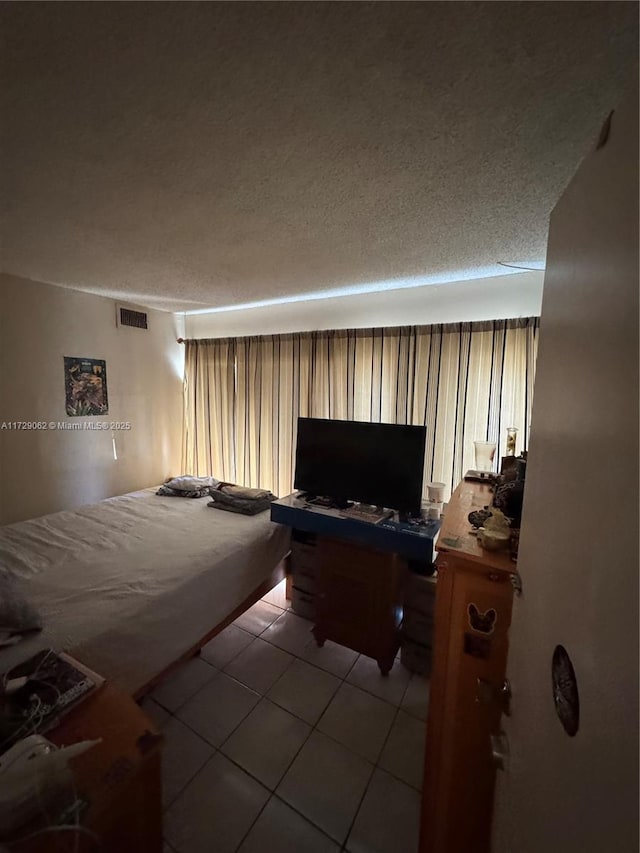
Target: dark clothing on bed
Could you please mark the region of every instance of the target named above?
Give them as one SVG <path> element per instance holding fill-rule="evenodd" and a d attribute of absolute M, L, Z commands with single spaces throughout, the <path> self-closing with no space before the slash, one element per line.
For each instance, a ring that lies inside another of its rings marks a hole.
<path fill-rule="evenodd" d="M 209 496 L 211 490 L 209 487 L 196 490 L 181 490 L 173 489 L 166 485 L 162 485 L 155 494 L 162 496 L 166 496 L 188 498 L 201 498 Z"/>
<path fill-rule="evenodd" d="M 212 500 L 207 505 L 211 507 L 242 514 L 253 515 L 266 511 L 270 506 L 271 502 L 277 498 L 270 492 L 262 492 L 262 496 L 253 498 L 249 497 L 240 497 L 226 493 L 224 489 L 217 491 L 211 491 Z"/>

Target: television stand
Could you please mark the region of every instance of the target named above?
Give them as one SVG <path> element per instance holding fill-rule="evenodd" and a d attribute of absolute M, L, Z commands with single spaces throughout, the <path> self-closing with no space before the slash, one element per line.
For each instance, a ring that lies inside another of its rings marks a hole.
<path fill-rule="evenodd" d="M 394 514 L 393 510 L 385 509 L 381 507 L 374 507 L 363 504 L 355 504 L 341 512 L 342 517 L 350 518 L 375 524 L 381 521 L 391 518 Z"/>
<path fill-rule="evenodd" d="M 329 509 L 347 509 L 353 506 L 352 502 L 345 499 L 328 496 L 307 496 L 306 502 L 311 505 L 317 507 Z"/>

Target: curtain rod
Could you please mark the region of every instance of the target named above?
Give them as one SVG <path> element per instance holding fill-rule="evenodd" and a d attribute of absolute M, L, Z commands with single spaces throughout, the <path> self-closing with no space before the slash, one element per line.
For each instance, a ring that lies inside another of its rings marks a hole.
<path fill-rule="evenodd" d="M 382 327 L 345 328 L 341 329 L 275 333 L 263 335 L 241 335 L 229 337 L 201 338 L 189 339 L 177 338 L 177 343 L 184 344 L 188 342 L 241 340 L 250 338 L 261 339 L 282 338 L 305 335 L 328 335 L 346 336 L 350 335 L 363 336 L 378 333 L 389 333 L 396 334 L 401 330 L 438 330 L 441 334 L 459 333 L 462 327 L 471 327 L 468 331 L 488 331 L 492 328 L 504 324 L 505 329 L 522 328 L 532 323 L 539 324 L 540 318 L 536 316 L 523 317 L 505 318 L 490 320 L 460 321 L 455 322 Z"/>

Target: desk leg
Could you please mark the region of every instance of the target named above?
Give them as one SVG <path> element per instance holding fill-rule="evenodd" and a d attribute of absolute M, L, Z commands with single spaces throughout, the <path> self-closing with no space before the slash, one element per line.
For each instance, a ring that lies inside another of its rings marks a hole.
<path fill-rule="evenodd" d="M 291 562 L 290 557 L 286 557 L 286 572 L 287 570 L 285 585 L 285 597 L 287 601 L 291 601 L 292 597 L 292 582 L 293 578 L 291 572 Z"/>
<path fill-rule="evenodd" d="M 326 641 L 326 637 L 318 626 L 314 625 L 312 632 L 317 643 L 318 647 L 322 647 Z"/>
<path fill-rule="evenodd" d="M 383 676 L 388 676 L 389 673 L 393 665 L 395 660 L 395 655 L 385 656 L 377 659 L 378 665 Z"/>

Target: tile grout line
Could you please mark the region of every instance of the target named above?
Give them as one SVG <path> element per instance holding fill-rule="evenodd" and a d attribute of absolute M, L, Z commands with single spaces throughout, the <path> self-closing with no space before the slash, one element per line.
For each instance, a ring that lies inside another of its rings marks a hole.
<path fill-rule="evenodd" d="M 284 651 L 292 655 L 303 662 L 318 669 L 323 672 L 327 672 L 337 678 L 346 681 L 356 665 L 360 657 L 363 656 L 362 653 L 358 653 L 356 658 L 344 676 L 337 675 L 336 673 L 331 670 L 326 669 L 300 656 L 300 654 L 285 648 L 277 645 L 270 640 L 263 637 L 263 635 L 271 626 L 271 625 L 264 629 L 264 631 L 258 637 L 272 646 L 282 651 Z M 410 677 L 402 692 L 401 698 L 396 706 L 396 704 L 364 687 L 354 683 L 348 682 L 347 683 L 354 687 L 362 690 L 375 698 L 379 699 L 396 708 L 401 708 L 401 706 L 409 686 L 411 679 L 415 672 L 409 670 L 406 671 L 410 673 Z M 396 663 L 401 667 L 403 666 L 400 661 L 394 659 L 394 666 Z M 350 648 L 339 644 L 335 645 L 339 645 L 343 648 Z M 309 645 L 308 641 L 305 648 Z M 417 716 L 413 714 L 409 714 L 412 716 Z M 297 617 L 301 619 L 305 617 Z M 303 621 L 311 621 L 306 619 Z M 298 615 L 294 613 L 293 615 Z"/>
<path fill-rule="evenodd" d="M 226 755 L 226 753 L 222 753 L 225 757 L 244 772 L 257 781 L 265 788 L 269 791 L 270 795 L 269 797 L 241 840 L 236 850 L 236 853 L 240 848 L 258 820 L 263 811 L 264 811 L 272 798 L 276 796 L 276 791 L 279 786 L 302 749 L 315 729 L 311 728 L 293 757 L 278 780 L 274 788 L 270 789 L 262 782 L 254 776 L 245 768 L 236 763 L 232 758 Z M 308 822 L 316 826 L 303 815 L 300 815 Z M 278 797 L 280 801 L 288 805 L 282 798 Z"/>
<path fill-rule="evenodd" d="M 163 724 L 162 729 L 168 723 L 170 719 L 175 719 L 196 736 L 200 740 L 209 747 L 213 749 L 213 752 L 196 772 L 181 786 L 179 790 L 166 805 L 162 804 L 163 823 L 164 825 L 164 814 L 171 808 L 186 789 L 196 778 L 204 769 L 220 750 L 220 747 L 213 745 L 190 725 L 177 716 L 176 712 L 180 710 L 183 706 L 200 692 L 203 688 L 209 684 L 218 673 L 222 673 L 224 670 L 215 666 L 205 659 L 201 659 L 214 670 L 214 675 L 206 682 L 202 685 L 192 694 L 185 699 L 176 709 L 176 711 L 172 711 L 167 708 L 163 705 L 157 699 L 153 699 L 151 693 L 147 695 L 157 704 L 169 714 L 169 720 L 165 721 L 165 724 Z M 248 715 L 247 713 L 242 719 L 234 729 L 232 733 L 225 739 L 221 745 L 224 745 L 231 735 L 239 726 L 245 720 Z M 244 649 L 240 651 L 239 650 L 238 654 L 231 658 L 225 665 L 227 665 L 241 653 Z M 235 679 L 231 679 L 236 681 L 240 684 L 247 689 L 252 689 L 245 685 Z M 222 754 L 227 760 L 231 760 L 223 752 Z M 238 626 L 234 626 L 240 630 L 244 630 Z M 252 778 L 256 779 L 251 774 L 247 774 Z M 226 677 L 233 678 L 230 676 L 225 673 Z M 262 695 L 256 692 L 258 691 L 254 691 L 258 696 Z M 240 768 L 244 772 L 248 772 L 243 769 L 245 768 Z M 269 790 L 266 786 L 262 786 Z M 245 631 L 245 633 L 251 633 L 246 631 Z"/>
<path fill-rule="evenodd" d="M 214 753 L 219 752 L 236 766 L 268 790 L 272 790 L 263 782 L 225 753 L 222 748 L 230 739 L 255 709 L 259 703 L 261 699 L 271 702 L 274 706 L 287 713 L 299 721 L 310 727 L 310 730 L 288 765 L 286 769 L 278 781 L 276 789 L 288 771 L 291 765 L 315 729 L 315 725 L 311 724 L 294 713 L 275 702 L 265 694 L 260 694 L 256 691 L 252 691 L 259 696 L 259 699 L 249 712 L 240 720 L 219 746 L 213 744 L 188 723 L 170 712 L 167 712 L 187 728 L 208 746 L 214 749 Z M 203 765 L 180 791 L 182 793 L 186 787 L 214 756 L 212 754 Z M 246 689 L 251 689 L 246 685 L 231 676 L 226 676 Z M 275 794 L 275 787 L 271 793 Z M 327 706 L 333 698 L 332 696 Z M 175 802 L 176 796 L 172 802 Z M 326 708 L 321 712 L 323 713 Z"/>
<path fill-rule="evenodd" d="M 367 790 L 376 767 L 373 763 L 331 736 L 321 731 L 314 726 L 305 741 L 305 745 L 315 732 L 325 737 L 348 752 L 371 766 L 371 771 L 361 799 L 354 813 L 354 822 L 357 815 Z M 277 789 L 293 764 L 293 760 L 287 770 L 278 783 L 273 793 L 279 800 L 292 809 L 309 823 L 319 830 L 335 844 L 337 844 L 342 849 L 348 838 L 352 824 L 351 824 L 343 842 L 336 841 L 336 839 L 331 836 L 310 817 L 302 812 L 277 793 Z M 302 750 L 302 746 L 296 755 Z"/>
<path fill-rule="evenodd" d="M 268 689 L 269 691 L 289 670 L 296 659 L 316 669 L 323 673 L 331 675 L 336 678 L 342 683 L 361 690 L 368 695 L 383 702 L 393 708 L 395 712 L 391 728 L 397 717 L 398 712 L 401 708 L 400 704 L 396 705 L 381 697 L 357 685 L 347 681 L 348 676 L 356 665 L 357 659 L 352 665 L 345 676 L 341 677 L 333 673 L 323 669 L 299 657 L 292 652 L 288 653 L 292 655 L 293 660 L 289 663 L 285 669 Z M 265 693 L 261 693 L 222 669 L 216 669 L 216 674 L 221 673 L 244 688 L 251 691 L 260 697 L 259 702 L 262 698 L 266 699 L 292 716 L 310 726 L 315 730 L 321 718 L 334 698 L 340 687 L 339 685 L 327 703 L 323 708 L 316 722 L 312 724 L 298 715 L 293 711 L 281 705 L 276 701 L 268 696 L 268 691 Z M 177 707 L 175 711 L 171 711 L 156 700 L 155 701 L 172 717 L 174 717 L 207 744 L 215 749 L 220 749 L 253 710 L 253 708 L 248 712 L 219 746 L 213 745 L 188 723 L 177 716 L 177 712 L 181 710 L 187 702 L 196 697 L 198 693 L 212 681 L 213 677 L 200 687 L 183 702 Z M 384 749 L 390 733 L 390 729 L 384 742 L 381 751 Z M 403 699 L 408 687 L 408 683 L 402 696 Z M 233 658 L 224 666 L 228 666 L 235 658 Z M 334 738 L 330 738 L 337 743 L 341 743 Z M 409 714 L 413 718 L 418 719 L 415 715 Z M 370 762 L 377 766 L 377 761 L 375 762 Z M 208 664 L 214 669 L 213 664 Z M 275 648 L 281 649 L 273 644 Z M 243 649 L 236 657 L 244 651 Z"/>
<path fill-rule="evenodd" d="M 361 797 L 356 808 L 343 842 L 341 848 L 346 849 L 352 831 L 363 804 L 363 803 L 368 791 L 376 769 L 377 765 L 374 764 Z"/>
<path fill-rule="evenodd" d="M 377 757 L 361 798 L 355 811 L 344 841 L 342 849 L 348 851 L 347 845 L 364 801 L 369 790 L 375 772 L 378 768 L 382 770 L 379 766 L 379 763 L 396 721 L 400 710 L 400 704 L 397 705 L 394 716 L 386 736 Z M 408 687 L 408 682 L 403 693 L 399 703 L 401 703 Z"/>
<path fill-rule="evenodd" d="M 252 637 L 251 643 L 256 639 L 261 638 L 275 648 L 291 655 L 292 659 L 287 666 L 265 693 L 261 693 L 208 661 L 203 659 L 214 671 L 214 676 L 206 682 L 180 704 L 175 712 L 168 709 L 155 699 L 150 696 L 170 717 L 165 724 L 171 719 L 176 719 L 192 732 L 202 741 L 214 750 L 212 754 L 198 770 L 189 779 L 180 789 L 163 811 L 167 812 L 187 788 L 205 768 L 218 752 L 241 771 L 245 773 L 269 792 L 269 797 L 241 840 L 238 849 L 243 843 L 269 802 L 274 797 L 296 812 L 306 821 L 334 843 L 339 844 L 342 850 L 347 850 L 348 840 L 369 788 L 376 769 L 384 770 L 392 777 L 416 791 L 416 788 L 380 766 L 380 760 L 399 715 L 411 678 L 407 683 L 397 705 L 365 688 L 347 681 L 348 677 L 358 662 L 359 654 L 343 676 L 336 675 L 335 671 L 327 670 L 303 658 L 300 654 L 278 646 L 262 636 L 285 612 L 293 612 L 279 608 L 283 612 L 259 634 L 255 635 L 236 625 L 235 627 Z M 312 735 L 316 731 L 329 739 L 352 754 L 365 761 L 372 767 L 365 789 L 356 809 L 344 841 L 341 845 L 318 826 L 308 817 L 278 796 L 276 792 L 282 781 Z M 222 748 L 252 712 L 262 699 L 265 699 L 292 716 L 310 726 L 310 730 L 290 760 L 275 786 L 271 789 L 223 752 Z M 394 716 L 384 741 L 380 749 L 376 761 L 372 762 L 341 742 L 319 730 L 317 726 L 326 710 L 333 700 L 341 685 L 346 683 L 361 690 L 369 695 L 382 701 L 394 708 Z M 215 746 L 176 715 L 178 711 L 213 679 L 217 673 L 222 673 L 243 687 L 255 693 L 259 698 L 253 708 L 242 719 L 219 746 Z M 293 664 L 296 659 L 322 672 L 327 673 L 337 679 L 340 683 L 322 710 L 317 720 L 313 725 L 288 709 L 280 705 L 267 696 L 268 691 L 280 680 Z M 225 662 L 225 667 L 229 665 L 246 650 L 246 646 Z M 425 722 L 419 717 L 407 712 L 410 717 Z M 309 644 L 309 639 L 304 646 L 305 649 Z M 275 607 L 279 605 L 270 605 Z"/>
<path fill-rule="evenodd" d="M 219 750 L 213 747 L 214 751 L 180 789 L 179 791 L 166 806 L 162 805 L 163 825 L 164 829 L 164 816 L 169 809 L 176 803 L 179 797 L 183 794 L 186 789 L 215 756 L 215 755 Z M 208 746 L 212 746 L 208 742 L 204 741 Z"/>
<path fill-rule="evenodd" d="M 223 669 L 218 669 L 211 664 L 207 664 L 214 670 L 216 675 L 221 674 L 234 681 L 243 687 L 270 701 L 309 725 L 313 725 L 294 712 L 282 706 L 268 695 L 268 691 L 287 673 L 296 659 L 324 674 L 330 675 L 349 686 L 360 690 L 370 696 L 383 702 L 396 710 L 402 710 L 414 719 L 423 721 L 421 717 L 402 708 L 401 704 L 408 689 L 409 682 L 403 691 L 402 697 L 397 704 L 386 699 L 357 684 L 347 681 L 348 677 L 357 663 L 356 659 L 345 676 L 340 676 L 335 673 L 318 666 L 298 656 L 292 652 L 285 652 L 291 655 L 292 659 L 269 687 L 266 692 L 262 693 L 226 671 L 226 667 L 230 665 L 236 658 L 230 659 Z M 188 696 L 175 710 L 171 710 L 151 694 L 144 697 L 152 700 L 171 716 L 176 717 L 178 712 L 202 690 L 213 681 L 214 676 L 198 687 L 196 691 Z M 270 643 L 275 648 L 281 651 L 286 651 L 275 645 Z M 321 716 L 330 703 L 331 699 L 321 712 Z M 249 647 L 245 647 L 236 657 L 237 657 Z M 335 692 L 331 698 L 335 697 Z"/>
<path fill-rule="evenodd" d="M 164 710 L 172 716 L 175 716 L 176 712 L 181 709 L 184 705 L 194 697 L 205 687 L 211 683 L 215 677 L 221 670 L 205 661 L 210 668 L 214 671 L 214 674 L 206 681 L 202 684 L 192 693 L 191 693 L 182 701 L 180 703 L 175 710 L 172 710 L 162 703 L 163 702 L 152 694 L 156 691 L 153 691 L 147 694 L 140 700 L 151 699 Z M 178 673 L 181 670 L 177 670 Z"/>
<path fill-rule="evenodd" d="M 369 790 L 375 771 L 379 770 L 422 796 L 422 789 L 417 788 L 398 776 L 393 772 L 385 768 L 380 765 L 380 760 L 399 714 L 402 709 L 398 706 L 395 715 L 377 759 L 373 766 L 373 769 L 352 820 L 341 851 L 345 851 L 349 853 L 347 845 L 365 798 Z"/>
<path fill-rule="evenodd" d="M 342 848 L 342 844 L 330 835 L 321 827 L 297 808 L 279 796 L 274 791 L 274 796 L 301 817 L 313 827 L 323 834 L 328 839 L 334 844 L 341 848 Z"/>
<path fill-rule="evenodd" d="M 266 698 L 256 691 L 226 673 L 223 673 L 226 677 L 235 682 L 245 689 L 250 690 L 258 696 L 258 700 L 254 705 L 241 719 L 223 741 L 217 746 L 213 744 L 205 737 L 201 734 L 189 723 L 176 716 L 176 719 L 188 728 L 202 740 L 217 751 L 221 751 L 221 748 L 247 718 L 257 706 L 262 698 Z"/>
<path fill-rule="evenodd" d="M 236 766 L 268 790 L 270 790 L 271 796 L 276 797 L 287 806 L 291 808 L 305 820 L 321 832 L 334 843 L 338 844 L 342 849 L 346 843 L 354 821 L 359 811 L 362 801 L 368 789 L 372 777 L 377 765 L 357 753 L 333 737 L 321 731 L 317 727 L 319 722 L 326 710 L 333 700 L 341 685 L 339 685 L 326 704 L 323 708 L 315 724 L 311 725 L 293 712 L 275 702 L 265 694 L 261 697 L 266 699 L 292 716 L 310 726 L 310 730 L 284 771 L 273 790 L 271 790 L 248 770 L 238 764 L 231 758 L 222 751 L 222 747 L 232 735 L 229 736 L 218 749 L 229 760 Z M 363 795 L 355 811 L 353 820 L 345 836 L 345 840 L 342 844 L 330 836 L 309 817 L 301 812 L 281 797 L 276 794 L 277 790 L 293 764 L 300 753 L 315 731 L 332 741 L 336 744 L 350 753 L 365 761 L 372 767 L 369 776 Z M 293 664 L 296 659 L 308 664 L 321 672 L 326 673 L 327 671 L 299 657 L 292 652 L 288 652 L 292 655 L 293 659 L 282 674 L 274 683 L 280 680 Z M 346 679 L 355 666 L 359 658 L 359 654 L 351 666 L 343 677 L 338 676 L 333 673 L 329 673 L 338 679 L 342 685 L 346 683 Z M 270 797 L 265 804 L 243 837 L 236 851 L 238 850 L 257 821 L 260 815 L 272 797 Z M 274 644 L 270 644 L 276 648 L 280 648 Z M 240 726 L 240 722 L 234 731 Z M 244 717 L 242 722 L 248 718 Z M 396 707 L 396 715 L 398 710 Z M 266 639 L 265 642 L 270 642 Z"/>
<path fill-rule="evenodd" d="M 235 849 L 235 853 L 238 851 L 250 833 L 269 803 L 274 793 L 270 792 L 270 795 L 267 799 L 264 804 L 260 809 L 254 820 L 250 824 L 245 834 L 241 838 L 239 843 Z"/>
<path fill-rule="evenodd" d="M 249 770 L 238 763 L 223 751 L 223 747 L 252 712 L 258 703 L 243 717 L 219 746 L 215 746 L 190 725 L 170 712 L 170 717 L 174 718 L 214 751 L 213 753 L 185 784 L 181 787 L 179 791 L 163 809 L 163 813 L 168 810 L 187 787 L 212 759 L 217 752 L 221 753 L 224 757 L 249 776 L 272 794 L 276 795 L 277 789 L 301 751 L 315 731 L 355 756 L 367 762 L 372 768 L 369 780 L 354 816 L 349 832 L 352 828 L 365 795 L 367 791 L 375 769 L 381 770 L 414 790 L 420 791 L 392 772 L 380 766 L 380 759 L 391 733 L 391 731 L 401 709 L 397 706 L 391 725 L 375 761 L 370 760 L 329 734 L 322 731 L 317 727 L 324 712 L 335 696 L 334 693 L 315 724 L 311 724 L 294 713 L 274 702 L 265 695 L 260 696 L 298 720 L 310 726 L 310 730 L 300 745 L 276 784 L 275 788 L 271 789 Z M 308 817 L 302 815 L 307 821 L 314 823 Z M 238 681 L 241 686 L 248 687 Z M 345 679 L 341 680 L 345 684 Z"/>
<path fill-rule="evenodd" d="M 402 698 L 396 709 L 396 713 L 390 728 L 384 742 L 375 766 L 382 771 L 387 773 L 391 776 L 404 784 L 421 793 L 422 793 L 422 788 L 419 789 L 402 779 L 393 772 L 381 766 L 380 761 L 390 737 L 394 726 L 399 716 L 401 711 L 403 711 L 412 719 L 417 719 L 426 726 L 426 720 L 424 721 L 402 708 L 402 701 L 403 701 L 410 684 L 411 678 L 402 694 Z"/>
<path fill-rule="evenodd" d="M 235 681 L 240 684 L 246 688 L 251 690 L 259 695 L 264 696 L 262 697 L 267 698 L 267 694 L 266 692 L 262 694 L 257 690 L 229 673 L 225 670 L 221 670 L 227 677 Z M 294 655 L 290 655 L 293 659 L 287 663 L 287 665 L 280 675 L 279 674 L 273 683 L 268 687 L 267 691 L 272 689 L 272 688 L 284 675 L 290 668 L 293 664 L 296 659 Z M 234 661 L 230 661 L 226 666 L 227 666 Z M 278 647 L 273 646 L 277 649 Z"/>
<path fill-rule="evenodd" d="M 341 843 L 331 836 L 321 827 L 310 818 L 289 802 L 285 800 L 274 791 L 271 796 L 276 799 L 294 812 L 306 822 L 310 824 L 315 829 L 335 845 L 342 849 Z"/>
<path fill-rule="evenodd" d="M 320 731 L 316 728 L 318 723 L 340 688 L 340 684 L 336 689 L 322 709 L 316 721 L 313 725 L 304 720 L 296 714 L 269 698 L 265 692 L 262 697 L 287 713 L 291 714 L 294 718 L 303 722 L 310 727 L 308 733 L 287 765 L 275 786 L 272 790 L 269 788 L 249 771 L 245 768 L 241 766 L 223 752 L 222 753 L 225 757 L 265 788 L 270 791 L 270 796 L 242 838 L 236 850 L 238 851 L 253 828 L 262 813 L 270 801 L 272 797 L 275 797 L 281 802 L 298 814 L 303 819 L 333 842 L 339 844 L 320 827 L 319 827 L 307 816 L 293 807 L 290 803 L 278 796 L 276 792 L 285 777 L 300 753 L 315 731 Z M 321 672 L 326 673 L 327 671 L 310 663 L 292 652 L 270 643 L 274 647 L 286 652 L 292 655 L 292 659 L 284 671 L 274 682 L 270 687 L 269 690 L 278 682 L 293 665 L 296 660 L 300 660 L 317 669 Z M 358 659 L 356 659 L 345 675 L 341 678 L 333 673 L 328 673 L 338 679 L 344 685 L 347 676 L 355 665 Z M 348 749 L 345 745 L 340 743 L 330 736 L 324 735 L 344 748 Z M 229 735 L 227 739 L 221 744 L 220 751 L 224 745 L 232 735 Z M 373 765 L 371 775 L 372 775 L 376 765 Z M 263 633 L 271 626 L 267 626 L 262 633 Z M 355 755 L 351 749 L 347 750 Z M 345 841 L 348 836 L 348 832 L 345 837 Z M 242 722 L 248 718 L 244 717 Z M 261 638 L 262 634 L 257 636 Z M 263 641 L 269 642 L 267 639 Z M 234 731 L 239 727 L 240 723 Z M 322 731 L 318 733 L 324 734 Z M 368 788 L 368 782 L 366 787 Z"/>
<path fill-rule="evenodd" d="M 282 781 L 300 752 L 315 729 L 311 728 L 293 757 L 278 780 L 275 787 L 271 789 L 262 781 L 249 770 L 238 763 L 230 756 L 223 752 L 221 746 L 218 751 L 222 752 L 223 756 L 246 773 L 265 788 L 270 791 L 271 794 L 275 795 L 276 790 Z"/>
<path fill-rule="evenodd" d="M 243 613 L 239 616 L 230 624 L 250 634 L 256 638 L 258 637 L 287 611 L 286 609 L 282 608 L 278 605 L 274 605 L 264 601 L 263 599 L 260 599 Z M 237 624 L 239 619 L 240 619 L 254 607 L 262 602 L 273 608 L 280 610 L 280 612 L 265 628 L 261 630 L 259 634 L 254 634 L 252 631 Z"/>
<path fill-rule="evenodd" d="M 341 685 L 348 683 L 346 679 L 355 666 L 360 656 L 358 655 L 351 666 L 340 680 L 341 684 L 336 690 L 311 729 L 305 741 L 305 745 L 315 731 L 331 741 L 371 765 L 371 771 L 362 796 L 354 812 L 354 817 L 344 838 L 344 842 L 339 842 L 331 836 L 330 836 L 309 817 L 301 812 L 289 803 L 280 797 L 278 798 L 302 817 L 313 826 L 315 827 L 334 843 L 339 845 L 341 851 L 345 849 L 348 838 L 365 796 L 377 765 L 357 753 L 353 750 L 330 735 L 318 729 L 318 724 L 339 690 Z M 276 791 L 295 760 L 294 758 L 276 786 L 273 795 L 277 796 Z M 301 751 L 304 745 L 304 743 L 296 753 L 296 757 Z M 319 666 L 315 668 L 321 669 Z M 309 665 L 314 666 L 314 664 Z"/>

